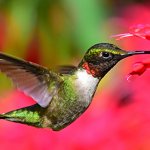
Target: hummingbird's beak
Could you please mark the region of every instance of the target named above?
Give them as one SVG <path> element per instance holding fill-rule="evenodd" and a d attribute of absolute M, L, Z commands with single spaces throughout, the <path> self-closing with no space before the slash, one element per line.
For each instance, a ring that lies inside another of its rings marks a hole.
<path fill-rule="evenodd" d="M 150 51 L 131 51 L 133 52 L 128 52 L 127 55 L 129 56 L 141 54 L 150 54 Z"/>
<path fill-rule="evenodd" d="M 144 54 L 150 54 L 150 51 L 131 51 L 124 54 L 122 54 L 122 59 L 130 56 Z"/>

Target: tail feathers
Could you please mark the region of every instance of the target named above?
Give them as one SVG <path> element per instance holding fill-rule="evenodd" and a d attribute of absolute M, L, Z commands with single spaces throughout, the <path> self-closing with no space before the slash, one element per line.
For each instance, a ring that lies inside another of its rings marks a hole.
<path fill-rule="evenodd" d="M 8 117 L 4 115 L 6 114 L 0 114 L 0 119 L 6 119 Z"/>
<path fill-rule="evenodd" d="M 19 120 L 15 118 L 13 118 L 10 116 L 4 113 L 5 114 L 0 114 L 0 119 L 2 119 L 14 122 L 19 122 Z"/>
<path fill-rule="evenodd" d="M 14 122 L 25 124 L 37 127 L 42 127 L 41 122 L 41 107 L 37 104 L 27 107 L 19 109 L 5 113 L 4 114 L 0 114 L 0 119 L 3 119 Z"/>

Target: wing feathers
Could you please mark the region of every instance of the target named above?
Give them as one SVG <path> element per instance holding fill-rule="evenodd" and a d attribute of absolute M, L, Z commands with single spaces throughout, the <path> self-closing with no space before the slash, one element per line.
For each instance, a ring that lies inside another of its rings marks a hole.
<path fill-rule="evenodd" d="M 22 60 L 17 59 L 7 55 L 0 53 L 0 71 L 5 73 L 8 77 L 10 77 L 19 90 L 23 91 L 26 94 L 33 98 L 37 103 L 43 107 L 46 107 L 50 102 L 56 91 L 57 91 L 62 80 L 56 73 L 52 72 L 51 72 L 47 69 L 39 65 Z"/>

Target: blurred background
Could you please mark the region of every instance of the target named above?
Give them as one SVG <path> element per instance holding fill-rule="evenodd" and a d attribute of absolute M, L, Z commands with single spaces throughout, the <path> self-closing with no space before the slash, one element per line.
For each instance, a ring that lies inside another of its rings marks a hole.
<path fill-rule="evenodd" d="M 141 39 L 137 37 L 133 37 L 117 41 L 109 37 L 113 34 L 128 32 L 128 28 L 135 24 L 150 24 L 150 6 L 147 0 L 114 0 L 78 0 L 74 1 L 68 0 L 6 0 L 0 0 L 0 51 L 46 66 L 50 68 L 59 65 L 72 64 L 77 65 L 88 48 L 94 44 L 102 42 L 108 42 L 116 44 L 121 48 L 128 50 L 150 49 L 150 41 Z M 150 56 L 136 56 L 122 61 L 103 79 L 98 89 L 91 105 L 87 111 L 82 116 L 69 126 L 61 131 L 55 132 L 49 129 L 39 129 L 28 126 L 0 120 L 0 150 L 9 150 L 12 148 L 15 150 L 90 150 L 150 150 L 150 99 L 149 95 L 150 89 L 150 71 L 145 72 L 143 75 L 135 78 L 129 82 L 126 80 L 126 76 L 132 69 L 133 63 L 147 59 Z M 11 81 L 4 75 L 0 73 L 0 113 L 23 107 L 35 103 L 32 99 L 17 91 L 12 85 Z"/>

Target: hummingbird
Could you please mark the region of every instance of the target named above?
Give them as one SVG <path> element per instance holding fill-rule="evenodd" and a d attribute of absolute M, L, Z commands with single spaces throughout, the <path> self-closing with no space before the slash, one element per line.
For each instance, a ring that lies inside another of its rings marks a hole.
<path fill-rule="evenodd" d="M 18 109 L 7 112 L 0 115 L 0 119 L 4 119 L 10 121 L 24 124 L 36 127 L 43 128 L 50 128 L 55 131 L 58 131 L 66 127 L 76 120 L 80 115 L 84 113 L 91 103 L 94 95 L 96 91 L 98 85 L 102 78 L 121 60 L 127 57 L 140 54 L 150 54 L 150 51 L 127 51 L 123 50 L 112 44 L 106 43 L 100 43 L 94 45 L 88 49 L 78 66 L 66 66 L 60 67 L 57 71 L 51 70 L 47 68 L 40 65 L 0 53 L 0 71 L 5 74 L 12 79 L 13 83 L 16 85 L 17 89 L 21 91 L 35 100 L 36 104 Z"/>

